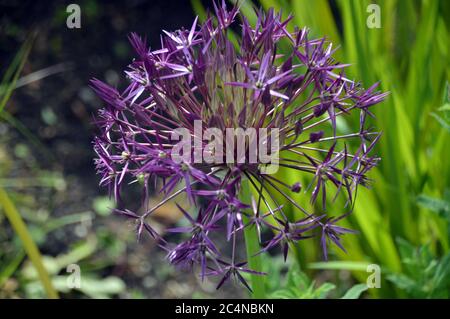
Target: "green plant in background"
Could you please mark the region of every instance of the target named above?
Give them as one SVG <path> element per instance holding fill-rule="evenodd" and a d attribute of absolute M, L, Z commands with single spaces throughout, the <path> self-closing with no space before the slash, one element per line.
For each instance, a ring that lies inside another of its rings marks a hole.
<path fill-rule="evenodd" d="M 57 298 L 58 295 L 52 284 L 46 268 L 44 266 L 41 255 L 26 226 L 17 210 L 5 191 L 0 188 L 0 202 L 6 215 L 17 234 L 23 243 L 24 247 L 38 274 L 40 280 L 49 298 Z"/>
<path fill-rule="evenodd" d="M 21 216 L 5 190 L 0 187 L 0 204 L 4 213 L 22 242 L 26 252 L 37 272 L 40 280 L 49 298 L 57 298 L 58 294 L 53 286 L 47 271 L 43 264 L 42 257 Z M 5 107 L 12 94 L 32 46 L 33 38 L 29 37 L 21 48 L 4 75 L 0 88 L 0 115 L 11 122 L 12 117 L 6 115 Z M 1 277 L 5 277 L 3 272 Z M 6 272 L 11 271 L 7 268 Z"/>
<path fill-rule="evenodd" d="M 373 193 L 360 190 L 356 204 L 352 224 L 361 230 L 361 235 L 347 239 L 352 252 L 347 255 L 339 254 L 340 258 L 348 260 L 365 260 L 379 264 L 393 272 L 402 273 L 406 270 L 403 258 L 395 242 L 396 237 L 402 237 L 414 245 L 428 244 L 434 253 L 441 255 L 448 251 L 449 240 L 447 222 L 417 205 L 415 198 L 424 193 L 441 198 L 449 179 L 449 168 L 444 159 L 449 157 L 449 149 L 444 146 L 450 136 L 429 115 L 438 106 L 449 75 L 450 59 L 448 48 L 449 36 L 447 20 L 448 4 L 444 1 L 376 1 L 381 10 L 381 29 L 369 29 L 366 24 L 370 14 L 367 10 L 372 1 L 336 1 L 337 12 L 334 19 L 317 19 L 317 12 L 332 12 L 328 1 L 314 1 L 314 6 L 306 5 L 306 1 L 281 1 L 286 12 L 293 11 L 299 23 L 309 25 L 315 33 L 325 33 L 334 34 L 335 39 L 342 44 L 344 57 L 355 65 L 352 75 L 362 78 L 365 84 L 380 78 L 383 89 L 391 91 L 391 98 L 386 101 L 384 107 L 376 110 L 376 126 L 381 127 L 385 134 L 381 140 L 379 151 L 383 160 L 379 168 L 373 174 L 375 180 Z M 383 288 L 379 293 L 383 296 L 395 296 L 395 290 Z M 264 6 L 275 5 L 274 1 L 261 1 Z M 336 28 L 342 23 L 342 33 Z M 362 281 L 367 276 L 358 274 Z"/>
<path fill-rule="evenodd" d="M 35 135 L 28 130 L 28 128 L 15 118 L 5 109 L 7 104 L 18 84 L 19 79 L 32 47 L 34 39 L 35 39 L 37 32 L 32 32 L 26 39 L 21 47 L 16 54 L 11 62 L 8 66 L 2 78 L 0 85 L 0 120 L 4 121 L 16 129 L 35 146 L 48 157 L 52 156 L 46 149 Z M 45 77 L 48 75 L 47 71 L 40 76 Z"/>
<path fill-rule="evenodd" d="M 120 238 L 113 237 L 108 233 L 98 231 L 97 239 L 90 237 L 71 246 L 66 254 L 55 257 L 41 254 L 39 248 L 53 232 L 69 225 L 81 225 L 91 222 L 95 215 L 103 216 L 109 215 L 114 205 L 107 197 L 97 197 L 93 202 L 92 211 L 68 214 L 60 217 L 52 216 L 49 211 L 51 208 L 48 203 L 36 203 L 45 207 L 35 208 L 36 200 L 30 191 L 33 187 L 50 189 L 57 192 L 66 190 L 66 180 L 58 172 L 41 169 L 31 158 L 31 152 L 26 144 L 17 143 L 13 149 L 15 157 L 28 163 L 32 168 L 32 173 L 25 177 L 6 177 L 13 168 L 11 154 L 7 153 L 6 148 L 9 141 L 6 135 L 0 141 L 6 145 L 0 145 L 0 226 L 5 218 L 15 233 L 9 242 L 3 243 L 0 252 L 0 298 L 15 294 L 7 287 L 12 277 L 21 284 L 16 288 L 28 298 L 58 298 L 60 293 L 70 294 L 70 290 L 67 284 L 67 274 L 64 269 L 70 264 L 77 263 L 86 268 L 81 287 L 75 292 L 93 298 L 107 298 L 125 292 L 125 284 L 120 278 L 112 276 L 100 279 L 95 270 L 109 266 L 125 248 Z M 0 86 L 0 119 L 15 129 L 47 158 L 49 153 L 36 136 L 24 125 L 10 114 L 7 106 L 14 91 L 18 85 L 22 71 L 30 53 L 35 35 L 31 34 L 26 40 L 4 73 Z M 48 69 L 35 72 L 41 75 L 37 77 L 27 76 L 31 82 L 63 70 Z M 107 254 L 101 262 L 94 262 L 94 272 L 88 270 L 95 254 L 99 254 L 100 247 Z M 2 230 L 0 240 L 9 239 L 8 234 Z M 27 190 L 24 194 L 21 190 Z"/>
<path fill-rule="evenodd" d="M 429 0 L 415 1 L 389 0 L 382 1 L 356 0 L 314 0 L 260 0 L 259 4 L 265 9 L 271 8 L 280 9 L 286 15 L 292 13 L 296 25 L 309 27 L 313 36 L 329 35 L 331 42 L 342 47 L 336 54 L 339 59 L 352 63 L 350 78 L 359 78 L 365 84 L 380 80 L 382 91 L 391 91 L 391 95 L 376 112 L 376 124 L 384 133 L 377 153 L 381 155 L 382 163 L 371 173 L 374 180 L 373 191 L 359 190 L 353 214 L 346 226 L 360 230 L 360 235 L 344 238 L 349 254 L 335 250 L 336 258 L 342 260 L 341 266 L 352 271 L 354 278 L 364 283 L 368 275 L 365 269 L 352 266 L 372 263 L 379 264 L 387 276 L 382 276 L 383 281 L 381 289 L 370 289 L 371 296 L 386 297 L 445 296 L 432 289 L 425 289 L 420 293 L 414 288 L 422 283 L 429 262 L 440 269 L 445 266 L 449 247 L 448 204 L 442 199 L 450 181 L 449 149 L 449 110 L 448 89 L 445 84 L 450 77 L 450 24 L 448 19 L 450 5 L 448 1 Z M 396 238 L 402 238 L 416 249 L 429 252 L 427 259 L 419 266 L 410 268 L 403 251 Z M 297 255 L 298 262 L 304 266 L 306 260 L 320 259 L 319 246 L 310 244 L 303 244 Z M 240 1 L 241 9 L 248 18 L 255 17 L 253 3 L 249 1 Z M 338 122 L 338 132 L 345 133 L 348 127 L 354 127 L 359 124 L 350 120 Z M 192 0 L 193 7 L 201 18 L 206 16 L 199 0 Z M 380 18 L 381 28 L 369 28 L 366 20 Z M 378 4 L 381 16 L 375 16 L 369 4 Z M 299 178 L 290 174 L 282 177 L 289 183 Z M 409 276 L 409 285 L 400 284 L 402 276 Z M 448 290 L 448 286 L 439 280 L 440 287 Z M 433 207 L 441 207 L 438 214 L 433 212 Z M 297 199 L 301 205 L 305 201 L 300 195 Z M 278 49 L 283 53 L 283 44 Z M 443 91 L 445 98 L 442 102 Z"/>
<path fill-rule="evenodd" d="M 439 108 L 438 109 L 438 113 L 432 112 L 431 114 L 441 125 L 444 128 L 450 133 L 450 86 L 447 82 L 447 89 L 444 96 L 444 104 Z"/>
<path fill-rule="evenodd" d="M 336 285 L 326 281 L 320 284 L 314 280 L 311 280 L 306 273 L 301 270 L 298 264 L 286 264 L 281 257 L 275 257 L 263 256 L 263 270 L 268 273 L 267 279 L 265 283 L 268 298 L 283 299 L 323 299 L 329 297 L 345 299 L 358 299 L 368 288 L 366 284 L 359 284 L 343 289 L 337 287 Z"/>
<path fill-rule="evenodd" d="M 403 268 L 402 273 L 391 273 L 387 275 L 387 279 L 395 284 L 395 286 L 407 292 L 408 296 L 414 298 L 448 298 L 450 290 L 450 252 L 441 258 L 437 258 L 432 255 L 429 245 L 423 245 L 417 248 L 413 246 L 405 240 L 398 239 L 397 244 L 401 257 Z"/>

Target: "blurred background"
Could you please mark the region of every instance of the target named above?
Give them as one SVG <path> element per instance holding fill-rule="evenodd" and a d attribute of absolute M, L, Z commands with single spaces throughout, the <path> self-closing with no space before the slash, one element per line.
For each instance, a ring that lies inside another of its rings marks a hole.
<path fill-rule="evenodd" d="M 161 30 L 174 30 L 183 26 L 190 27 L 195 16 L 205 19 L 207 10 L 212 8 L 212 1 L 181 0 L 76 1 L 81 10 L 81 28 L 67 28 L 69 1 L 0 1 L 0 298 L 190 298 L 247 297 L 246 292 L 235 284 L 216 291 L 214 282 L 201 282 L 194 274 L 178 271 L 167 265 L 165 253 L 146 237 L 137 244 L 133 225 L 110 213 L 115 205 L 99 187 L 94 168 L 91 141 L 95 131 L 92 120 L 101 103 L 88 86 L 89 78 L 96 77 L 122 89 L 126 84 L 123 72 L 134 56 L 126 36 L 133 31 L 146 36 L 152 48 L 158 49 Z M 255 17 L 253 7 L 281 9 L 285 17 L 291 12 L 294 16 L 292 26 L 308 26 L 315 37 L 326 36 L 340 47 L 336 59 L 353 65 L 348 70 L 351 77 L 361 80 L 366 87 L 380 80 L 382 90 L 391 92 L 389 99 L 375 107 L 376 120 L 372 124 L 384 133 L 377 150 L 383 161 L 369 176 L 374 180 L 371 189 L 359 189 L 354 214 L 342 225 L 358 230 L 359 234 L 343 238 L 347 253 L 332 249 L 330 261 L 323 262 L 318 242 L 303 243 L 286 265 L 275 252 L 267 266 L 268 278 L 266 283 L 270 296 L 282 298 L 448 298 L 450 293 L 450 161 L 450 94 L 447 82 L 450 78 L 450 2 L 443 0 L 314 0 L 262 0 L 258 1 L 241 1 L 241 9 L 251 20 Z M 152 222 L 163 231 L 180 221 L 178 211 L 169 205 L 161 209 Z M 379 268 L 380 288 L 367 289 L 366 280 Z M 338 129 L 343 132 L 359 123 L 339 123 Z M 81 287 L 72 289 L 71 282 L 76 284 L 78 269 L 81 273 Z M 133 203 L 140 195 L 131 191 L 125 201 Z M 286 181 L 304 177 L 285 175 Z M 301 203 L 309 200 L 299 196 L 297 200 Z"/>

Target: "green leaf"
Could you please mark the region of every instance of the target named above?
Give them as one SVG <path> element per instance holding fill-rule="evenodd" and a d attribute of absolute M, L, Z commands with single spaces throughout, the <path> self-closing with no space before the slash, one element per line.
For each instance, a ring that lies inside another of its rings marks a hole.
<path fill-rule="evenodd" d="M 20 249 L 16 254 L 16 256 L 11 260 L 7 262 L 9 263 L 2 262 L 3 268 L 0 272 L 0 287 L 2 287 L 5 282 L 11 277 L 18 268 L 23 260 L 26 254 L 22 248 L 20 248 Z"/>
<path fill-rule="evenodd" d="M 125 283 L 121 279 L 117 277 L 98 278 L 90 276 L 85 276 L 81 275 L 81 280 L 80 284 L 81 286 L 78 290 L 91 298 L 96 299 L 102 299 L 109 298 L 125 291 L 126 287 Z M 53 279 L 53 283 L 58 290 L 66 293 L 70 292 L 67 283 L 67 276 L 57 276 Z"/>
<path fill-rule="evenodd" d="M 412 244 L 402 238 L 397 238 L 396 240 L 397 246 L 399 250 L 400 255 L 403 263 L 408 259 L 415 255 L 416 249 Z"/>
<path fill-rule="evenodd" d="M 358 299 L 364 291 L 366 291 L 368 288 L 366 284 L 359 284 L 355 285 L 346 292 L 345 295 L 340 299 Z"/>
<path fill-rule="evenodd" d="M 261 272 L 262 270 L 262 258 L 260 254 L 257 253 L 261 250 L 259 242 L 258 234 L 255 225 L 248 227 L 244 227 L 244 234 L 246 250 L 247 254 L 248 266 L 253 270 Z M 256 274 L 251 274 L 251 285 L 253 292 L 251 297 L 258 298 L 266 298 L 265 287 L 265 280 L 264 276 L 254 275 Z M 241 183 L 240 200 L 245 203 L 251 203 L 251 186 L 250 182 L 245 178 Z M 249 221 L 246 216 L 243 216 L 243 220 L 246 225 Z"/>
<path fill-rule="evenodd" d="M 433 280 L 433 285 L 435 289 L 439 289 L 441 286 L 443 287 L 447 286 L 449 288 L 448 286 L 450 282 L 450 254 L 448 254 L 445 256 L 440 260 L 434 273 Z"/>
<path fill-rule="evenodd" d="M 287 283 L 287 285 L 293 287 L 299 287 L 304 288 L 308 287 L 311 283 L 311 282 L 307 275 L 298 269 L 299 268 L 294 266 L 289 269 Z"/>
<path fill-rule="evenodd" d="M 435 113 L 430 113 L 430 115 L 436 119 L 442 127 L 446 129 L 446 130 L 450 132 L 450 123 L 449 123 L 444 119 Z"/>
<path fill-rule="evenodd" d="M 450 103 L 450 84 L 447 80 L 444 92 L 443 101 L 444 104 L 449 105 L 448 103 Z"/>
<path fill-rule="evenodd" d="M 298 297 L 293 292 L 293 291 L 289 289 L 280 289 L 270 294 L 269 297 L 275 299 L 294 299 Z"/>
<path fill-rule="evenodd" d="M 199 16 L 199 20 L 202 22 L 206 21 L 207 17 L 207 14 L 205 9 L 201 1 L 202 0 L 191 0 L 191 5 L 195 13 Z"/>
<path fill-rule="evenodd" d="M 42 120 L 48 125 L 52 126 L 56 124 L 58 121 L 58 117 L 50 107 L 44 107 L 46 108 L 42 108 L 41 113 Z"/>
<path fill-rule="evenodd" d="M 335 289 L 337 287 L 333 284 L 328 282 L 323 284 L 314 291 L 314 294 L 315 298 L 322 299 L 326 298 L 327 297 L 329 292 Z"/>
<path fill-rule="evenodd" d="M 416 284 L 414 280 L 407 276 L 403 274 L 389 274 L 387 277 L 388 280 L 395 284 L 398 288 L 406 290 L 411 291 L 416 287 Z"/>
<path fill-rule="evenodd" d="M 106 216 L 110 214 L 112 210 L 116 207 L 114 200 L 111 199 L 107 196 L 104 196 L 100 197 L 96 197 L 93 202 L 93 207 L 97 214 L 101 215 L 102 216 Z"/>
<path fill-rule="evenodd" d="M 447 219 L 450 220 L 450 203 L 447 201 L 443 201 L 445 200 L 437 199 L 423 194 L 418 196 L 417 201 L 418 205 L 419 205 L 433 212 L 438 214 L 439 216 Z"/>
<path fill-rule="evenodd" d="M 308 264 L 308 268 L 313 269 L 339 270 L 363 271 L 366 271 L 369 264 L 369 263 L 364 262 L 344 261 L 330 261 L 328 262 L 320 262 L 312 263 Z"/>
<path fill-rule="evenodd" d="M 6 105 L 12 93 L 16 86 L 17 81 L 27 60 L 29 54 L 31 50 L 34 39 L 36 33 L 35 33 L 27 38 L 13 60 L 5 74 L 0 87 L 0 113 L 2 112 Z"/>
<path fill-rule="evenodd" d="M 49 298 L 58 298 L 58 294 L 52 284 L 48 272 L 44 265 L 42 257 L 38 248 L 32 238 L 24 221 L 6 192 L 0 187 L 0 203 L 12 227 L 21 240 L 25 250 L 36 270 L 44 288 Z"/>

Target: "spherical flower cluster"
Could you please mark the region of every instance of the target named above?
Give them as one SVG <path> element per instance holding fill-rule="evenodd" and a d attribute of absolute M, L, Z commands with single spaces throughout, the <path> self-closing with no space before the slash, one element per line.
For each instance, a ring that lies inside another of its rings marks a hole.
<path fill-rule="evenodd" d="M 101 185 L 107 186 L 120 203 L 123 188 L 136 180 L 143 188 L 143 201 L 147 203 L 151 185 L 156 185 L 164 198 L 159 204 L 140 214 L 127 209 L 116 210 L 119 214 L 136 221 L 138 237 L 145 231 L 167 250 L 169 263 L 182 267 L 199 266 L 201 276 L 214 275 L 223 276 L 218 286 L 233 277 L 248 287 L 241 272 L 262 274 L 249 268 L 244 260 L 237 260 L 237 239 L 248 226 L 272 234 L 272 238 L 261 243 L 261 253 L 280 245 L 286 259 L 289 244 L 318 235 L 326 259 L 328 243 L 332 242 L 342 249 L 341 235 L 354 231 L 335 225 L 351 211 L 356 186 L 368 184 L 367 173 L 380 159 L 370 154 L 380 135 L 367 127 L 367 118 L 374 115 L 368 109 L 383 100 L 387 93 L 376 92 L 377 84 L 367 89 L 346 77 L 344 71 L 347 65 L 334 61 L 332 44 L 326 39 L 310 39 L 307 28 L 288 31 L 289 17 L 285 20 L 272 10 L 258 13 L 257 22 L 252 26 L 236 7 L 228 9 L 224 3 L 214 5 L 215 12 L 200 25 L 197 18 L 190 28 L 164 33 L 161 37 L 161 47 L 156 50 L 149 49 L 144 39 L 135 34 L 129 36 L 137 56 L 125 72 L 131 84 L 122 92 L 94 78 L 90 84 L 105 103 L 96 119 L 100 130 L 94 141 L 96 169 L 101 176 Z M 277 129 L 279 141 L 277 165 L 294 176 L 311 175 L 309 188 L 299 182 L 290 184 L 276 174 L 268 174 L 264 169 L 267 163 L 247 161 L 195 162 L 190 159 L 208 149 L 208 141 L 202 140 L 183 154 L 183 161 L 175 160 L 173 150 L 178 141 L 173 139 L 174 130 L 182 128 L 194 136 L 194 122 L 201 122 L 202 132 L 212 128 L 224 133 L 227 128 Z M 169 243 L 152 226 L 150 217 L 160 207 L 184 193 L 194 209 L 178 206 L 190 226 L 173 228 L 167 231 L 181 234 L 183 241 L 176 244 Z M 334 189 L 333 199 L 339 194 L 345 195 L 345 211 L 334 217 L 328 214 L 326 205 L 330 189 Z M 359 128 L 352 133 L 338 134 L 339 120 L 353 114 L 359 117 Z M 301 192 L 309 196 L 314 212 L 300 206 L 291 194 Z M 228 257 L 211 237 L 221 235 L 232 246 Z M 253 190 L 253 198 L 246 203 L 239 194 L 244 180 Z M 300 220 L 290 220 L 284 210 L 285 202 L 304 215 Z M 290 49 L 283 54 L 276 51 L 281 42 Z M 231 32 L 238 41 L 230 41 Z"/>

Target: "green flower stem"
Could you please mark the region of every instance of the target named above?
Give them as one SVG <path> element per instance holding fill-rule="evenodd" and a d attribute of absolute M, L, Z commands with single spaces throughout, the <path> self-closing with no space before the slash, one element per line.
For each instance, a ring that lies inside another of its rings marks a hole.
<path fill-rule="evenodd" d="M 244 233 L 248 265 L 249 268 L 255 271 L 262 272 L 262 264 L 261 255 L 256 255 L 260 250 L 259 240 L 257 230 L 253 224 L 252 226 L 244 228 Z M 265 277 L 260 275 L 251 274 L 251 285 L 253 292 L 252 297 L 258 299 L 262 299 L 266 297 L 265 292 Z M 251 194 L 250 185 L 248 180 L 244 178 L 242 181 L 241 187 L 240 198 L 243 203 L 250 204 L 251 202 Z M 249 222 L 249 219 L 245 216 L 243 216 L 243 220 L 245 224 Z"/>
<path fill-rule="evenodd" d="M 58 294 L 53 286 L 49 275 L 43 264 L 41 255 L 26 226 L 26 225 L 18 211 L 6 192 L 0 187 L 0 205 L 2 206 L 6 216 L 22 242 L 25 250 L 32 263 L 37 271 L 40 280 L 47 294 L 48 298 L 53 299 L 58 299 Z"/>

